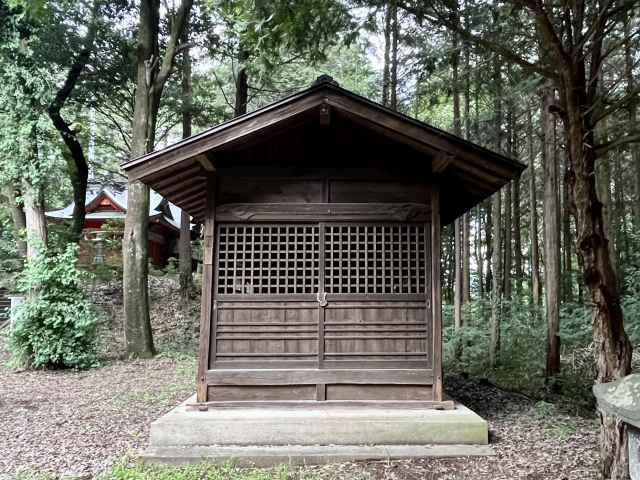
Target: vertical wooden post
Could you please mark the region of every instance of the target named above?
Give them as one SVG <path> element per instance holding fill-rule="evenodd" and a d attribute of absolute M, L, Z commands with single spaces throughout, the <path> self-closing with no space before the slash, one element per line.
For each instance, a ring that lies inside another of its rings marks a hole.
<path fill-rule="evenodd" d="M 320 222 L 319 225 L 319 234 L 318 238 L 319 244 L 319 269 L 318 292 L 318 323 L 317 366 L 318 370 L 324 368 L 324 356 L 325 342 L 324 338 L 325 330 L 325 314 L 326 316 L 325 306 L 321 304 L 320 300 L 324 298 L 325 292 L 325 223 Z M 316 385 L 316 399 L 319 401 L 326 401 L 326 384 L 320 383 Z"/>
<path fill-rule="evenodd" d="M 197 374 L 197 402 L 204 402 L 208 401 L 208 391 L 206 379 L 206 373 L 209 368 L 211 339 L 216 337 L 211 335 L 213 326 L 212 324 L 213 302 L 214 282 L 215 278 L 214 271 L 215 241 L 215 211 L 216 177 L 212 174 L 207 181 L 207 195 L 205 213 L 203 252 L 203 262 L 200 329 L 198 365 Z"/>
<path fill-rule="evenodd" d="M 442 296 L 441 287 L 441 230 L 440 207 L 440 188 L 437 177 L 432 181 L 431 190 L 431 278 L 431 283 L 433 331 L 433 370 L 434 378 L 433 393 L 434 401 L 443 401 L 443 396 L 442 347 L 442 309 L 441 300 Z"/>

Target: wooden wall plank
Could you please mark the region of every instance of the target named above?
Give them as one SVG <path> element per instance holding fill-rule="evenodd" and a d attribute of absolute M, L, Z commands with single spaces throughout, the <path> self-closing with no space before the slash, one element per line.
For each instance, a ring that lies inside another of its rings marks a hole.
<path fill-rule="evenodd" d="M 338 400 L 379 401 L 429 401 L 433 400 L 433 391 L 431 386 L 417 385 L 398 385 L 394 384 L 382 385 L 362 385 L 337 384 L 326 386 L 326 401 Z"/>
<path fill-rule="evenodd" d="M 391 384 L 432 385 L 433 371 L 429 369 L 297 369 L 216 369 L 206 372 L 206 382 L 210 385 L 283 385 L 332 384 Z"/>
<path fill-rule="evenodd" d="M 432 187 L 431 248 L 431 278 L 433 337 L 433 360 L 434 382 L 433 399 L 436 401 L 441 401 L 443 397 L 442 345 L 442 305 L 441 276 L 441 232 L 440 209 L 440 193 L 436 179 Z"/>
<path fill-rule="evenodd" d="M 204 254 L 201 305 L 200 334 L 197 381 L 197 402 L 206 402 L 208 398 L 208 392 L 205 375 L 209 365 L 211 342 L 211 333 L 216 334 L 212 332 L 213 314 L 213 304 L 214 276 L 213 272 L 214 264 L 215 238 L 215 204 L 216 178 L 212 176 L 208 178 L 207 189 L 207 203 L 204 233 L 203 256 Z"/>

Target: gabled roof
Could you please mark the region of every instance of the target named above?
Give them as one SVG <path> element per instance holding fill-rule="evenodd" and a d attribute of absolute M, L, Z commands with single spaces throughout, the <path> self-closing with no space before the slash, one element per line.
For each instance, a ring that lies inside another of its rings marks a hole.
<path fill-rule="evenodd" d="M 268 139 L 287 129 L 292 131 L 304 122 L 321 125 L 323 112 L 327 115 L 338 114 L 356 128 L 415 151 L 422 166 L 428 165 L 433 173 L 438 174 L 443 188 L 443 221 L 447 223 L 496 191 L 521 173 L 525 166 L 517 161 L 392 110 L 338 86 L 330 77 L 321 77 L 310 87 L 265 107 L 223 123 L 169 146 L 124 163 L 123 167 L 131 180 L 141 180 L 164 195 L 196 218 L 201 218 L 204 210 L 207 175 L 216 168 L 216 160 L 223 154 L 229 156 L 229 152 L 240 152 L 247 145 Z M 388 158 L 389 164 L 396 161 L 392 158 Z"/>
<path fill-rule="evenodd" d="M 97 220 L 124 219 L 126 214 L 127 206 L 127 190 L 125 186 L 122 190 L 108 186 L 94 186 L 88 188 L 86 197 L 85 206 L 87 210 L 85 220 Z M 150 194 L 149 217 L 164 221 L 171 227 L 179 229 L 181 212 L 180 208 L 171 203 L 166 199 L 155 191 L 151 190 Z M 51 218 L 64 219 L 72 219 L 75 202 L 72 202 L 64 208 L 46 212 L 45 215 Z M 100 199 L 105 197 L 116 207 L 112 210 L 102 210 L 94 211 Z"/>

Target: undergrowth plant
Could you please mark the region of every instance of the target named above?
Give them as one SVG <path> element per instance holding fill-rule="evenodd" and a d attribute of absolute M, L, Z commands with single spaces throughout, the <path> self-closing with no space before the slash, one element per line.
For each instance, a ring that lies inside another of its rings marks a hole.
<path fill-rule="evenodd" d="M 97 365 L 96 348 L 96 332 L 97 314 L 81 288 L 87 278 L 87 273 L 77 269 L 78 247 L 72 244 L 60 252 L 44 249 L 28 262 L 18 280 L 18 289 L 26 295 L 26 300 L 19 308 L 14 324 L 9 333 L 9 347 L 12 353 L 12 361 L 14 365 L 36 368 L 88 368 Z"/>

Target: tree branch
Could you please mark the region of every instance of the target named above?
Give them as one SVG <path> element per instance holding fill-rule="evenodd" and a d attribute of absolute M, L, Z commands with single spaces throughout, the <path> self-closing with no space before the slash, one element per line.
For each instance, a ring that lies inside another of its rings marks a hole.
<path fill-rule="evenodd" d="M 640 131 L 636 131 L 629 134 L 623 137 L 621 137 L 613 141 L 598 145 L 594 145 L 594 149 L 598 157 L 600 157 L 609 151 L 630 143 L 640 143 Z"/>
<path fill-rule="evenodd" d="M 179 51 L 178 44 L 188 20 L 192 5 L 193 0 L 182 0 L 182 1 L 171 23 L 171 31 L 161 63 L 153 85 L 155 92 L 161 92 L 164 86 L 173 66 L 175 58 Z"/>
<path fill-rule="evenodd" d="M 558 73 L 553 69 L 539 62 L 534 63 L 529 61 L 522 57 L 512 50 L 499 43 L 491 41 L 473 34 L 460 25 L 449 20 L 446 15 L 442 15 L 434 10 L 434 14 L 425 16 L 430 23 L 444 26 L 450 30 L 459 34 L 463 39 L 483 47 L 500 55 L 506 59 L 518 65 L 527 71 L 537 73 L 545 77 L 554 79 L 558 78 Z M 399 2 L 398 6 L 417 17 L 421 17 L 424 13 L 405 3 Z"/>

